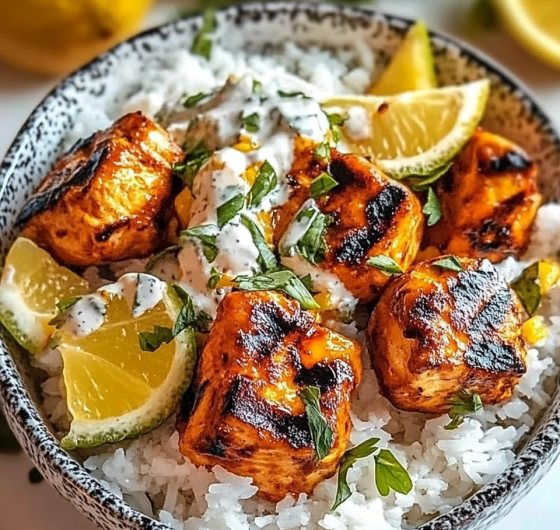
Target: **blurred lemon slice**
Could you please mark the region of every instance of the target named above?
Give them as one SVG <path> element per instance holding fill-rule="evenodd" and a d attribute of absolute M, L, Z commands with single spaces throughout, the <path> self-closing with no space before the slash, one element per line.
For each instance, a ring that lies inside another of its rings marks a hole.
<path fill-rule="evenodd" d="M 361 155 L 372 157 L 383 170 L 395 178 L 401 178 L 412 175 L 429 175 L 449 162 L 462 148 L 471 137 L 483 116 L 489 92 L 489 80 L 480 80 L 465 85 L 409 92 L 393 96 L 333 96 L 321 103 L 327 113 L 339 113 L 353 118 L 342 127 L 342 149 Z M 352 121 L 360 123 L 359 134 L 354 132 L 355 126 Z"/>
<path fill-rule="evenodd" d="M 127 274 L 117 283 L 81 299 L 69 315 L 57 336 L 64 363 L 63 372 L 68 408 L 72 418 L 70 431 L 60 444 L 65 448 L 88 447 L 121 440 L 153 429 L 173 412 L 181 395 L 191 381 L 196 355 L 196 349 L 193 329 L 188 327 L 173 338 L 170 334 L 184 305 L 172 287 L 154 277 L 144 274 Z M 144 351 L 140 344 L 141 334 L 155 334 L 169 335 L 151 351 Z M 136 316 L 138 295 L 142 290 L 150 302 Z M 89 327 L 85 321 L 98 323 L 83 334 L 84 326 Z"/>
<path fill-rule="evenodd" d="M 17 342 L 34 355 L 46 348 L 49 338 L 56 329 L 48 324 L 57 312 L 56 303 L 89 293 L 88 283 L 71 271 L 57 264 L 50 255 L 28 239 L 18 238 L 8 253 L 5 264 L 0 285 L 0 320 Z"/>
<path fill-rule="evenodd" d="M 0 59 L 17 67 L 37 73 L 56 74 L 66 73 L 76 68 L 135 32 L 154 0 L 0 0 Z"/>
<path fill-rule="evenodd" d="M 371 95 L 392 95 L 403 92 L 435 88 L 437 84 L 434 66 L 434 60 L 427 28 L 422 21 L 418 21 L 408 31 L 401 45 L 387 67 L 369 90 Z"/>
<path fill-rule="evenodd" d="M 494 5 L 500 17 L 507 29 L 519 43 L 541 60 L 556 69 L 560 69 L 560 1 L 556 0 L 494 0 Z"/>

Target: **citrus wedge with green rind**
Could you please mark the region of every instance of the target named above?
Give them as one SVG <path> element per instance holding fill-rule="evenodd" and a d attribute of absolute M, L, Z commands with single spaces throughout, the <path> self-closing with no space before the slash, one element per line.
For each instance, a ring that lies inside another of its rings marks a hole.
<path fill-rule="evenodd" d="M 33 354 L 37 354 L 46 348 L 50 337 L 55 330 L 49 323 L 57 312 L 56 304 L 61 301 L 89 293 L 89 287 L 87 282 L 68 269 L 57 264 L 51 256 L 30 240 L 19 237 L 11 248 L 6 259 L 0 284 L 0 321 L 19 344 Z"/>
<path fill-rule="evenodd" d="M 67 331 L 66 323 L 57 335 L 64 365 L 63 373 L 68 409 L 72 419 L 69 433 L 61 440 L 61 446 L 66 449 L 92 447 L 137 436 L 154 429 L 174 412 L 180 398 L 190 383 L 196 360 L 196 347 L 194 331 L 188 327 L 168 343 L 163 343 L 154 351 L 142 351 L 139 342 L 139 335 L 144 332 L 151 332 L 158 326 L 172 330 L 183 305 L 172 288 L 163 283 L 163 297 L 156 305 L 139 316 L 133 318 L 129 303 L 120 295 L 111 295 L 107 305 L 103 324 L 97 329 L 82 336 L 74 331 Z M 154 282 L 164 283 L 151 276 Z"/>
<path fill-rule="evenodd" d="M 457 155 L 471 137 L 482 119 L 489 95 L 490 85 L 488 80 L 480 80 L 463 85 L 409 92 L 392 96 L 352 95 L 332 96 L 321 102 L 326 113 L 335 113 L 345 116 L 359 116 L 360 132 L 356 134 L 356 125 L 347 121 L 342 130 L 341 150 L 372 158 L 379 167 L 394 178 L 431 175 Z"/>
<path fill-rule="evenodd" d="M 437 82 L 434 64 L 434 59 L 428 31 L 423 21 L 418 21 L 408 31 L 402 43 L 388 65 L 374 83 L 368 92 L 373 95 L 392 95 L 404 92 L 429 89 L 437 87 Z"/>

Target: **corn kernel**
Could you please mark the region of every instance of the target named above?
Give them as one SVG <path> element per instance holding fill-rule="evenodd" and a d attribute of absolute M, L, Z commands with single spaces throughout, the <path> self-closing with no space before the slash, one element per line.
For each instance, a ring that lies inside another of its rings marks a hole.
<path fill-rule="evenodd" d="M 240 135 L 237 143 L 233 147 L 237 150 L 243 152 L 249 152 L 258 149 L 259 145 L 255 142 L 249 137 L 244 135 Z"/>
<path fill-rule="evenodd" d="M 187 228 L 191 217 L 191 210 L 193 199 L 192 193 L 189 188 L 186 188 L 180 192 L 175 199 L 174 204 L 180 224 L 183 229 Z"/>
<path fill-rule="evenodd" d="M 543 340 L 547 338 L 548 334 L 548 330 L 544 324 L 544 319 L 540 316 L 535 316 L 526 321 L 523 325 L 521 329 L 521 334 L 524 340 L 529 344 L 536 344 Z"/>
<path fill-rule="evenodd" d="M 233 287 L 237 284 L 233 281 L 233 277 L 224 274 L 220 277 L 220 281 L 218 283 L 216 287 L 216 289 L 220 289 L 224 288 Z"/>
<path fill-rule="evenodd" d="M 322 311 L 327 311 L 332 309 L 333 307 L 332 301 L 330 293 L 324 292 L 318 294 L 314 296 L 315 301 L 319 304 L 321 312 Z"/>
<path fill-rule="evenodd" d="M 256 178 L 257 175 L 262 165 L 261 163 L 257 163 L 251 165 L 247 167 L 245 171 L 242 175 L 242 178 L 247 181 L 248 184 L 251 185 L 255 182 Z"/>
<path fill-rule="evenodd" d="M 272 216 L 271 212 L 261 211 L 256 216 L 262 228 L 267 244 L 271 246 L 273 245 L 273 237 Z"/>
<path fill-rule="evenodd" d="M 556 262 L 547 260 L 539 261 L 539 278 L 541 289 L 541 293 L 545 294 L 553 288 L 557 284 L 560 279 L 560 265 Z"/>

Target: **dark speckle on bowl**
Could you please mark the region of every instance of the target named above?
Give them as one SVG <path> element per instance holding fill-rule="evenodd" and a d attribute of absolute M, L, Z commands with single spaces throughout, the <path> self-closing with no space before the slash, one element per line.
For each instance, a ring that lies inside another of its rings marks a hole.
<path fill-rule="evenodd" d="M 61 152 L 64 136 L 73 128 L 78 108 L 93 104 L 108 92 L 109 80 L 118 78 L 122 65 L 138 65 L 145 59 L 164 56 L 170 50 L 188 46 L 201 21 L 194 18 L 179 20 L 144 33 L 118 46 L 67 78 L 45 98 L 22 127 L 0 167 L 0 258 L 4 258 L 17 233 L 15 226 L 16 216 L 34 188 Z M 139 513 L 100 485 L 75 459 L 60 448 L 51 427 L 41 415 L 36 405 L 34 386 L 27 374 L 25 359 L 11 339 L 1 330 L 0 355 L 0 389 L 6 405 L 7 417 L 20 442 L 47 481 L 91 520 L 104 530 L 165 530 L 167 526 Z M 369 43 L 376 52 L 379 61 L 393 53 L 411 22 L 360 7 L 299 3 L 276 2 L 268 4 L 246 4 L 221 11 L 218 16 L 218 39 L 250 37 L 253 44 L 276 43 L 291 40 L 301 43 L 348 45 L 360 37 Z M 502 133 L 524 146 L 539 166 L 542 190 L 548 202 L 560 200 L 560 142 L 547 117 L 522 85 L 491 60 L 473 49 L 437 33 L 432 33 L 439 79 L 442 84 L 456 84 L 488 76 L 492 82 L 492 92 L 484 125 L 495 132 Z M 554 462 L 560 449 L 560 424 L 559 399 L 556 395 L 554 401 L 511 466 L 495 480 L 458 507 L 422 526 L 422 530 L 481 530 L 503 515 L 535 484 Z"/>

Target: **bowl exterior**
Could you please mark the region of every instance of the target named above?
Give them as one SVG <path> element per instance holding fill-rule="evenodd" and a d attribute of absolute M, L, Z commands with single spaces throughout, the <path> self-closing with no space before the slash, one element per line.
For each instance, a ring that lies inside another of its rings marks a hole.
<path fill-rule="evenodd" d="M 75 127 L 76 116 L 81 107 L 111 100 L 118 88 L 119 70 L 124 64 L 141 72 L 146 59 L 164 57 L 167 52 L 180 47 L 188 47 L 201 22 L 199 16 L 173 22 L 142 34 L 118 46 L 67 78 L 45 98 L 22 127 L 0 168 L 0 260 L 4 258 L 17 233 L 13 223 L 24 202 L 61 152 L 64 137 Z M 70 455 L 61 449 L 50 424 L 40 413 L 38 394 L 25 353 L 1 329 L 0 352 L 0 390 L 5 402 L 7 418 L 24 449 L 50 484 L 79 510 L 103 530 L 165 530 L 167 526 L 141 514 L 109 492 Z M 231 46 L 261 46 L 268 43 L 277 44 L 290 40 L 303 44 L 350 46 L 359 37 L 370 45 L 381 63 L 394 53 L 411 21 L 378 13 L 365 8 L 299 3 L 275 2 L 270 4 L 254 3 L 228 8 L 218 13 L 217 38 Z M 485 77 L 491 80 L 492 90 L 484 125 L 494 132 L 501 133 L 523 145 L 539 166 L 542 190 L 547 202 L 560 200 L 560 142 L 548 119 L 522 85 L 485 56 L 467 46 L 440 34 L 431 33 L 440 84 L 457 84 Z M 537 482 L 553 463 L 560 450 L 560 424 L 559 397 L 555 396 L 554 401 L 509 469 L 458 507 L 422 526 L 421 530 L 482 530 L 506 512 Z"/>

